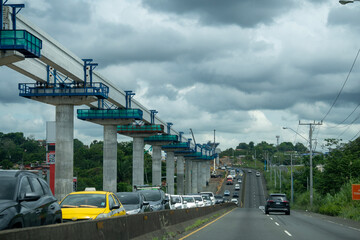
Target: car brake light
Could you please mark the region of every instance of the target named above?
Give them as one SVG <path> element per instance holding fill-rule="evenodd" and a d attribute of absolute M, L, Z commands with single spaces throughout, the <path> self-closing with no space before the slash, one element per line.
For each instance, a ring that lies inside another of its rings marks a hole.
<path fill-rule="evenodd" d="M 285 200 L 282 202 L 286 203 L 290 203 L 288 201 Z"/>
<path fill-rule="evenodd" d="M 271 203 L 275 201 L 272 200 L 268 200 L 268 202 L 270 202 Z"/>

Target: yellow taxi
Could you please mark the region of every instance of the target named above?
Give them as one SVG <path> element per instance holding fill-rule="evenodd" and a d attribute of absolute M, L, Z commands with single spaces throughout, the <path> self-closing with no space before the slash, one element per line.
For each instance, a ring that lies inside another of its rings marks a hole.
<path fill-rule="evenodd" d="M 60 206 L 62 211 L 63 222 L 67 222 L 85 220 L 89 220 L 125 215 L 126 212 L 123 206 L 116 196 L 112 192 L 104 191 L 80 191 L 78 192 L 73 192 L 69 194 L 60 202 Z"/>

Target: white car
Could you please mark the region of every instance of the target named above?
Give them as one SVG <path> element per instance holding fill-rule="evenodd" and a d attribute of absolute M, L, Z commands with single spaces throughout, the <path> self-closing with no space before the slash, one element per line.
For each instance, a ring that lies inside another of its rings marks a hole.
<path fill-rule="evenodd" d="M 196 208 L 196 203 L 194 197 L 192 196 L 187 195 L 183 195 L 182 197 L 184 206 L 184 208 Z"/>
<path fill-rule="evenodd" d="M 204 202 L 204 206 L 209 206 L 213 205 L 212 202 L 212 201 L 209 196 L 210 195 L 205 195 L 207 194 L 203 195 L 202 196 Z"/>
<path fill-rule="evenodd" d="M 234 198 L 230 200 L 232 201 L 230 202 L 236 203 L 234 204 L 238 204 L 238 200 Z"/>
<path fill-rule="evenodd" d="M 259 177 L 260 177 L 260 172 L 256 172 L 256 176 Z"/>
<path fill-rule="evenodd" d="M 204 201 L 201 195 L 193 195 L 193 196 L 195 200 L 196 206 L 199 207 L 204 207 L 205 205 Z"/>
<path fill-rule="evenodd" d="M 212 202 L 212 205 L 216 204 L 215 203 L 215 199 L 214 194 L 213 192 L 200 192 L 201 195 L 209 195 L 210 198 Z"/>
<path fill-rule="evenodd" d="M 170 209 L 183 209 L 184 207 L 183 200 L 181 196 L 179 195 L 170 195 L 170 199 L 169 206 L 170 204 Z"/>
<path fill-rule="evenodd" d="M 240 184 L 236 184 L 235 187 L 236 192 L 237 191 L 240 190 Z"/>

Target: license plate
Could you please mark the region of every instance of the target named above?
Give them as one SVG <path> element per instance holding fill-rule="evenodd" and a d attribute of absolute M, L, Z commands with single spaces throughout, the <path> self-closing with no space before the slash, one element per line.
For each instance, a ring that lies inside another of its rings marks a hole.
<path fill-rule="evenodd" d="M 280 202 L 276 202 L 276 205 L 280 205 Z"/>

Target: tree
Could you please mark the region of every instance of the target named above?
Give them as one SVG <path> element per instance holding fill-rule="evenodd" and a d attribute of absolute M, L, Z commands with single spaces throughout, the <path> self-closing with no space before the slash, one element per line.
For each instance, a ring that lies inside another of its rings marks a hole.
<path fill-rule="evenodd" d="M 307 151 L 307 149 L 303 144 L 298 142 L 298 143 L 295 144 L 294 150 L 298 152 L 299 153 L 303 153 Z"/>

